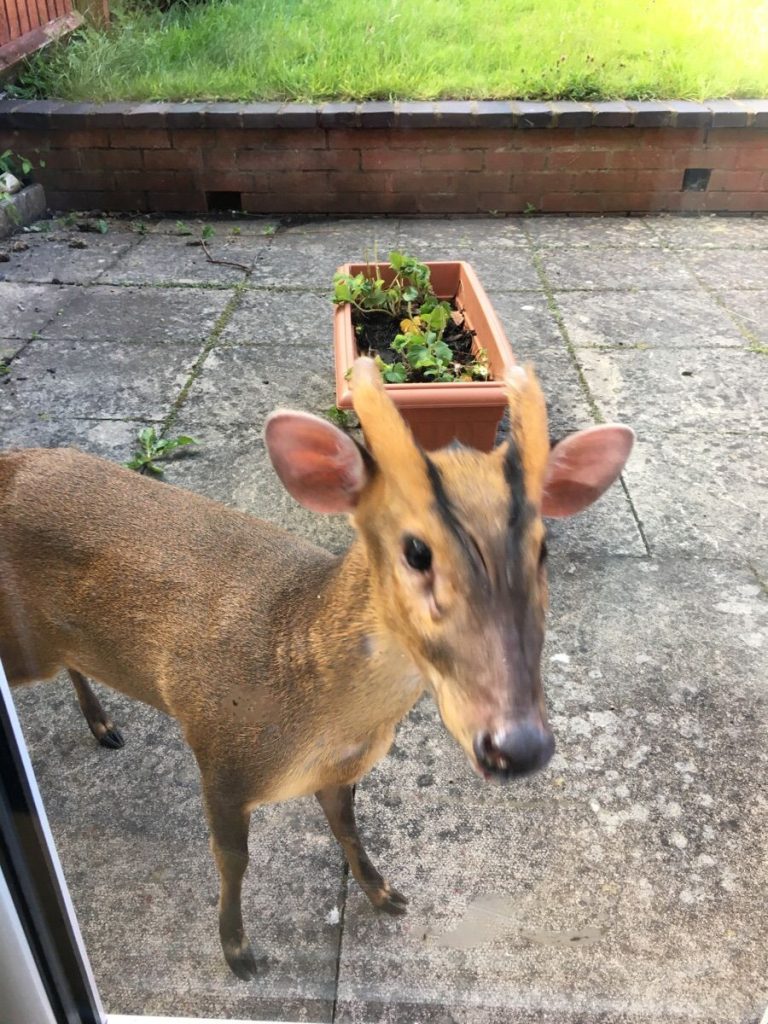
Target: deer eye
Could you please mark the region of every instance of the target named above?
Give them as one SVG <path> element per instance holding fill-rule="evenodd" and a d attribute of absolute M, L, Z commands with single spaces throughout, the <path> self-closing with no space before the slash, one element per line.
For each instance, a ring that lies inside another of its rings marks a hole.
<path fill-rule="evenodd" d="M 404 538 L 403 545 L 403 551 L 406 562 L 413 569 L 419 572 L 427 572 L 431 568 L 432 562 L 432 553 L 430 548 L 421 539 L 408 535 Z"/>

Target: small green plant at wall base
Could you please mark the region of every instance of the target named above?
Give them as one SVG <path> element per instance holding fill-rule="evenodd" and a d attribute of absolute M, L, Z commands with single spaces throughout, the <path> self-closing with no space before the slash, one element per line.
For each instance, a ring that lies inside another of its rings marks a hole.
<path fill-rule="evenodd" d="M 188 236 L 193 234 L 192 230 L 189 225 L 184 222 L 180 220 L 175 221 L 176 234 L 184 236 Z"/>
<path fill-rule="evenodd" d="M 214 237 L 215 231 L 212 225 L 207 224 L 202 227 L 201 236 L 202 240 L 208 240 Z"/>
<path fill-rule="evenodd" d="M 6 174 L 10 174 L 19 179 L 23 184 L 27 184 L 34 166 L 30 159 L 18 153 L 14 153 L 11 149 L 7 149 L 0 154 L 0 177 Z M 0 185 L 0 202 L 11 198 L 11 193 Z M 45 168 L 45 162 L 41 160 L 38 165 Z"/>
<path fill-rule="evenodd" d="M 137 437 L 140 447 L 132 459 L 124 464 L 127 468 L 143 472 L 147 470 L 158 475 L 163 475 L 163 467 L 156 465 L 156 460 L 165 459 L 181 447 L 200 444 L 193 438 L 186 435 L 181 435 L 175 438 L 162 438 L 158 436 L 154 427 L 149 427 L 141 430 Z"/>

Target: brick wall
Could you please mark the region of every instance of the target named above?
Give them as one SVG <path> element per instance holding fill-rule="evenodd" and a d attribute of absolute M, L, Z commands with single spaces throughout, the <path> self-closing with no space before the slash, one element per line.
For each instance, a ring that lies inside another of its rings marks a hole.
<path fill-rule="evenodd" d="M 540 211 L 546 213 L 632 213 L 659 211 L 768 212 L 768 102 L 556 104 L 475 103 L 327 105 L 321 108 L 271 104 L 63 104 L 8 101 L 0 103 L 0 148 L 10 147 L 47 165 L 35 177 L 44 184 L 50 208 L 200 213 L 230 205 L 251 213 L 430 214 Z"/>

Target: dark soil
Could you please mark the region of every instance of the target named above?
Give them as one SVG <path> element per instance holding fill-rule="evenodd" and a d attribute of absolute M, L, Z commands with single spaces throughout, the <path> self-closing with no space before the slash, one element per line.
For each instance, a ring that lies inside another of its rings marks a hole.
<path fill-rule="evenodd" d="M 353 308 L 352 318 L 355 329 L 358 351 L 363 355 L 378 354 L 385 363 L 395 363 L 398 359 L 398 355 L 390 346 L 395 337 L 401 333 L 400 322 L 407 314 L 395 318 L 384 312 L 362 312 Z M 475 357 L 472 348 L 475 332 L 466 328 L 463 318 L 460 324 L 449 321 L 443 337 L 454 353 L 455 361 L 463 365 L 471 363 Z M 408 379 L 409 383 L 430 383 L 429 378 L 425 378 L 419 371 L 411 370 Z M 361 325 L 362 331 L 357 331 Z"/>

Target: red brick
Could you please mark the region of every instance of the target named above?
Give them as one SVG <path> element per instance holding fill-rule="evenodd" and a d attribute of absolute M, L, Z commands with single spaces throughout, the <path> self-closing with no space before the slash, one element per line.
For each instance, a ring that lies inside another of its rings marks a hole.
<path fill-rule="evenodd" d="M 202 154 L 201 150 L 154 149 L 144 150 L 144 166 L 149 170 L 167 170 L 196 171 L 202 168 Z"/>
<path fill-rule="evenodd" d="M 659 128 L 648 128 L 640 130 L 632 129 L 616 132 L 617 137 L 623 137 L 626 131 L 630 131 L 639 138 L 639 145 L 646 147 L 677 149 L 686 148 L 691 149 L 703 146 L 707 139 L 707 130 L 702 128 L 679 129 Z"/>
<path fill-rule="evenodd" d="M 147 201 L 146 194 L 142 192 L 127 192 L 115 191 L 110 194 L 110 198 L 107 209 L 114 211 L 127 212 L 137 211 L 138 212 L 147 212 L 149 209 Z"/>
<path fill-rule="evenodd" d="M 746 148 L 738 152 L 737 168 L 741 170 L 768 170 L 768 144 L 763 147 Z"/>
<path fill-rule="evenodd" d="M 392 175 L 386 172 L 348 173 L 344 172 L 330 173 L 328 180 L 328 187 L 331 192 L 354 192 L 358 193 L 378 191 L 392 193 Z"/>
<path fill-rule="evenodd" d="M 216 134 L 213 130 L 201 129 L 174 129 L 171 133 L 171 145 L 176 150 L 197 149 L 212 153 L 222 149 L 234 152 L 237 147 L 236 143 L 225 145 L 216 145 Z"/>
<path fill-rule="evenodd" d="M 171 148 L 170 133 L 165 129 L 114 129 L 109 132 L 109 145 L 113 148 L 129 148 L 142 149 Z"/>
<path fill-rule="evenodd" d="M 273 173 L 268 175 L 269 187 L 276 192 L 305 193 L 309 195 L 328 194 L 328 172 L 316 171 L 299 172 Z M 292 202 L 297 198 L 292 195 Z"/>
<path fill-rule="evenodd" d="M 734 147 L 740 150 L 758 150 L 768 147 L 768 130 L 723 128 L 710 130 L 707 135 L 707 145 L 716 146 Z"/>
<path fill-rule="evenodd" d="M 464 189 L 469 190 L 474 188 L 464 176 L 454 173 L 419 172 L 419 171 L 410 172 L 406 171 L 402 173 L 395 173 L 391 174 L 392 190 L 397 193 L 423 192 L 424 194 L 443 193 L 455 193 Z M 474 181 L 476 175 L 472 174 L 469 178 Z"/>
<path fill-rule="evenodd" d="M 101 149 L 88 152 L 84 158 L 89 166 L 105 169 L 126 170 L 136 169 L 143 166 L 143 155 L 141 150 L 125 149 Z"/>
<path fill-rule="evenodd" d="M 367 192 L 359 194 L 360 212 L 370 214 L 415 215 L 419 213 L 418 205 L 419 197 L 416 193 L 389 193 Z"/>
<path fill-rule="evenodd" d="M 272 151 L 251 149 L 238 151 L 236 159 L 238 168 L 268 171 L 313 170 L 336 170 L 349 171 L 360 170 L 360 153 L 354 150 L 294 150 Z"/>
<path fill-rule="evenodd" d="M 682 169 L 693 167 L 733 169 L 737 168 L 740 155 L 738 149 L 719 147 L 697 147 L 690 149 L 680 149 L 670 150 L 670 161 L 669 166 Z"/>
<path fill-rule="evenodd" d="M 605 153 L 606 161 L 605 166 L 615 170 L 654 169 L 665 169 L 675 166 L 675 151 L 659 147 L 649 146 L 636 149 L 619 149 Z"/>
<path fill-rule="evenodd" d="M 207 211 L 207 207 L 203 193 L 198 191 L 180 192 L 156 192 L 150 190 L 147 194 L 147 208 L 149 212 L 165 212 L 202 213 Z"/>
<path fill-rule="evenodd" d="M 730 212 L 741 212 L 768 213 L 768 191 L 757 191 L 759 192 L 707 193 L 708 202 L 714 205 L 708 205 L 709 210 L 720 210 Z"/>
<path fill-rule="evenodd" d="M 531 196 L 546 193 L 558 193 L 574 188 L 572 181 L 573 175 L 557 172 L 543 171 L 539 172 L 513 173 L 511 185 L 514 192 L 525 195 L 526 200 Z"/>
<path fill-rule="evenodd" d="M 604 150 L 562 150 L 555 147 L 546 156 L 546 169 L 562 171 L 602 170 L 608 167 L 611 154 Z"/>
<path fill-rule="evenodd" d="M 599 193 L 585 193 L 557 192 L 542 195 L 539 203 L 533 202 L 542 212 L 559 212 L 563 213 L 574 212 L 587 213 L 602 212 L 604 196 Z"/>
<path fill-rule="evenodd" d="M 179 172 L 163 172 L 157 171 L 149 172 L 125 170 L 127 171 L 115 171 L 115 185 L 119 190 L 132 191 L 174 192 L 180 193 L 190 186 L 189 175 Z"/>
<path fill-rule="evenodd" d="M 528 200 L 517 194 L 510 192 L 479 192 L 477 198 L 480 209 L 484 212 L 498 211 L 504 213 L 521 213 L 525 210 Z"/>
<path fill-rule="evenodd" d="M 439 129 L 391 130 L 377 133 L 369 145 L 374 145 L 378 148 L 407 149 L 423 149 L 427 151 L 463 149 L 467 144 L 467 136 L 471 138 L 473 147 L 484 147 L 488 145 L 488 133 L 480 131 L 464 132 L 442 128 Z"/>
<path fill-rule="evenodd" d="M 8 144 L 10 148 L 17 152 L 28 153 L 33 153 L 44 152 L 50 150 L 51 134 L 49 131 L 41 132 L 26 129 L 13 131 L 10 135 Z"/>
<path fill-rule="evenodd" d="M 102 171 L 95 169 L 86 169 L 78 171 L 54 171 L 49 174 L 47 169 L 38 172 L 38 177 L 42 184 L 47 187 L 49 182 L 51 187 L 58 191 L 91 191 L 104 190 L 108 191 L 114 188 L 114 173 L 110 171 Z"/>
<path fill-rule="evenodd" d="M 109 204 L 114 191 L 63 190 L 59 191 L 46 191 L 46 197 L 49 208 L 55 211 L 71 209 L 76 210 L 109 209 Z"/>
<path fill-rule="evenodd" d="M 233 130 L 229 134 L 233 139 L 236 148 L 249 148 L 269 150 L 298 149 L 328 149 L 328 142 L 326 132 L 321 129 L 309 129 L 304 131 L 275 129 L 262 131 L 254 130 L 243 130 L 240 134 Z"/>
<path fill-rule="evenodd" d="M 484 164 L 485 152 L 479 149 L 466 149 L 453 152 L 422 153 L 421 164 L 425 171 L 460 171 L 471 172 L 481 170 Z"/>
<path fill-rule="evenodd" d="M 237 157 L 236 152 L 233 148 L 230 147 L 221 149 L 213 148 L 201 150 L 204 165 L 206 169 L 217 170 L 231 170 L 236 168 L 237 164 Z"/>
<path fill-rule="evenodd" d="M 102 129 L 89 129 L 85 130 L 71 131 L 61 130 L 49 132 L 50 149 L 78 148 L 82 149 L 105 148 L 110 144 L 108 131 Z"/>
<path fill-rule="evenodd" d="M 460 194 L 436 194 L 425 193 L 416 195 L 419 213 L 477 213 L 481 211 L 477 194 L 467 189 Z"/>
<path fill-rule="evenodd" d="M 489 150 L 485 150 L 485 170 L 490 172 L 505 171 L 533 171 L 543 169 L 546 165 L 548 154 L 543 151 L 529 151 L 516 149 L 510 150 Z"/>
<path fill-rule="evenodd" d="M 81 165 L 81 151 L 76 149 L 72 150 L 53 150 L 42 157 L 46 165 L 45 169 L 49 171 L 79 169 Z M 37 166 L 37 161 L 27 148 L 20 151 L 28 156 Z M 95 152 L 89 155 L 89 161 L 98 153 L 99 157 L 104 153 L 108 153 L 108 150 Z M 103 166 L 100 159 L 93 162 L 97 166 Z"/>
<path fill-rule="evenodd" d="M 562 178 L 564 186 L 579 192 L 603 192 L 624 191 L 647 187 L 638 185 L 637 176 L 641 173 L 654 175 L 667 173 L 654 171 L 648 172 L 639 172 L 632 170 L 606 170 L 604 171 L 586 171 L 569 174 L 564 173 Z M 675 179 L 679 186 L 679 176 L 675 175 Z"/>
<path fill-rule="evenodd" d="M 683 175 L 680 170 L 675 169 L 670 171 L 658 170 L 636 171 L 634 186 L 640 191 L 656 192 L 667 191 L 673 192 L 682 189 Z"/>
<path fill-rule="evenodd" d="M 422 153 L 418 151 L 408 152 L 400 150 L 396 151 L 385 149 L 361 150 L 361 165 L 364 171 L 372 170 L 376 171 L 383 170 L 401 171 L 412 170 L 417 170 L 421 168 Z"/>
<path fill-rule="evenodd" d="M 267 190 L 271 185 L 273 176 L 264 173 L 232 170 L 234 171 L 208 171 L 203 175 L 196 175 L 197 184 L 205 190 L 214 191 L 257 192 Z"/>
<path fill-rule="evenodd" d="M 726 190 L 737 192 L 755 192 L 760 191 L 763 174 L 759 171 L 714 170 L 710 176 L 709 191 Z"/>

